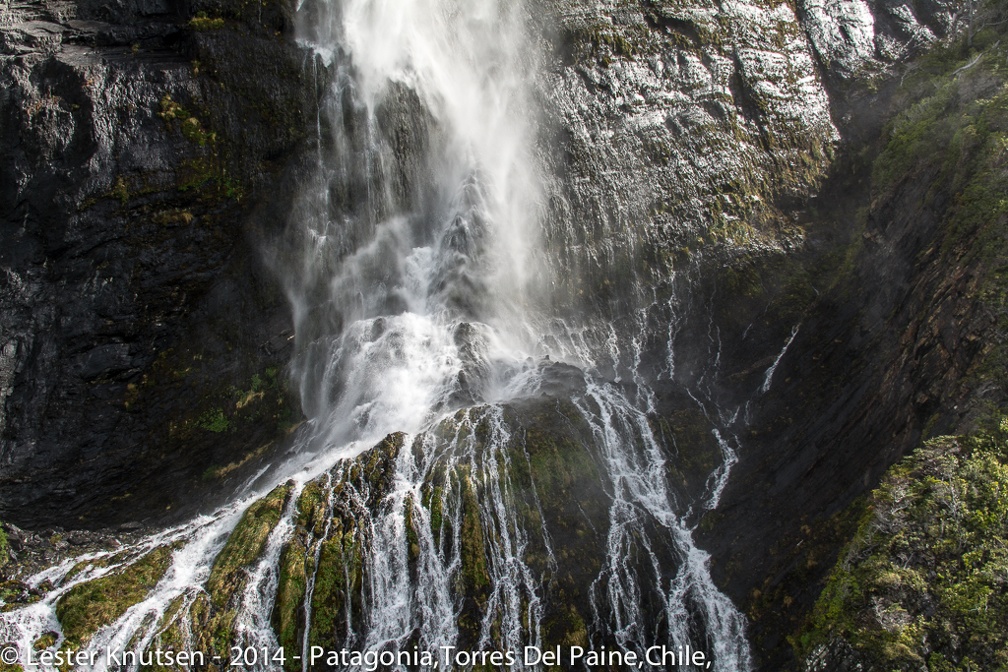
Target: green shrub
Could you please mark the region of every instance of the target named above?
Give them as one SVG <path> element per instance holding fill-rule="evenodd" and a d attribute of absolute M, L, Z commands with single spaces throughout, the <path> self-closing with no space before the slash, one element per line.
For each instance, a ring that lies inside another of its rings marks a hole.
<path fill-rule="evenodd" d="M 855 537 L 844 550 L 813 610 L 810 625 L 795 644 L 799 658 L 805 658 L 819 645 L 843 639 L 874 668 L 890 670 L 920 669 L 926 664 L 935 670 L 978 670 L 973 661 L 988 661 L 992 669 L 1004 669 L 1008 662 L 1008 589 L 1008 442 L 1004 433 L 994 435 L 980 434 L 969 437 L 942 437 L 931 441 L 890 470 L 880 487 L 872 494 L 869 509 Z"/>

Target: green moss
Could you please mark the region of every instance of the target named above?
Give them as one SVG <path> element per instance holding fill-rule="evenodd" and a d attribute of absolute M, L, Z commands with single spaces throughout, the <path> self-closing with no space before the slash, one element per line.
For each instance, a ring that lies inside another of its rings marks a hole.
<path fill-rule="evenodd" d="M 484 532 L 480 515 L 479 500 L 468 467 L 461 467 L 459 475 L 462 498 L 462 525 L 460 535 L 461 551 L 460 592 L 475 599 L 480 608 L 484 607 L 490 583 L 484 544 Z"/>
<path fill-rule="evenodd" d="M 175 602 L 160 623 L 156 641 L 165 649 L 187 642 L 186 633 L 191 633 L 192 641 L 190 649 L 202 651 L 211 659 L 218 658 L 210 664 L 210 670 L 222 670 L 228 668 L 230 648 L 234 642 L 236 611 L 235 597 L 241 594 L 247 581 L 249 569 L 261 556 L 270 534 L 279 522 L 293 485 L 288 483 L 278 487 L 249 507 L 230 535 L 221 553 L 217 556 L 206 584 L 206 592 L 197 596 L 185 612 L 181 600 Z"/>
<path fill-rule="evenodd" d="M 224 27 L 225 23 L 224 19 L 220 17 L 208 17 L 205 12 L 199 12 L 189 20 L 189 27 L 197 31 L 205 31 L 218 30 Z"/>
<path fill-rule="evenodd" d="M 201 477 L 205 480 L 223 479 L 264 455 L 273 445 L 269 438 L 278 438 L 290 431 L 299 419 L 299 412 L 277 369 L 269 368 L 261 373 L 254 373 L 241 385 L 218 385 L 209 388 L 206 394 L 194 407 L 190 417 L 179 422 L 173 422 L 169 429 L 169 435 L 176 441 L 205 440 L 203 433 L 237 435 L 262 435 L 264 427 L 269 427 L 265 441 L 225 464 L 215 464 L 205 467 Z M 145 377 L 143 383 L 129 391 L 125 402 L 132 406 L 154 387 L 169 381 L 194 380 L 205 389 L 213 384 L 199 380 L 199 355 L 195 355 L 190 365 L 180 369 L 177 364 L 170 370 L 159 370 Z"/>
<path fill-rule="evenodd" d="M 304 613 L 303 604 L 306 596 L 307 582 L 307 564 L 309 560 L 308 549 L 298 536 L 284 547 L 280 562 L 280 568 L 273 619 L 273 624 L 278 643 L 288 651 L 298 651 L 304 628 Z M 300 661 L 295 661 L 288 655 L 289 660 L 285 661 L 285 668 L 293 671 L 301 668 Z"/>
<path fill-rule="evenodd" d="M 981 434 L 966 438 L 943 437 L 931 441 L 892 469 L 871 498 L 869 509 L 853 541 L 844 550 L 815 606 L 809 625 L 796 641 L 796 653 L 803 659 L 818 646 L 839 638 L 849 643 L 870 665 L 885 669 L 918 669 L 928 660 L 947 670 L 978 669 L 968 661 L 987 660 L 995 670 L 1008 665 L 1008 596 L 1002 582 L 1008 571 L 1008 447 L 1005 434 L 997 437 Z"/>
<path fill-rule="evenodd" d="M 191 211 L 185 209 L 173 208 L 158 212 L 151 218 L 155 223 L 164 226 L 187 225 L 193 224 L 194 216 Z"/>
<path fill-rule="evenodd" d="M 440 538 L 444 524 L 444 500 L 445 494 L 443 486 L 443 473 L 439 470 L 430 476 L 423 486 L 423 505 L 429 510 L 431 531 L 435 539 Z"/>
<path fill-rule="evenodd" d="M 309 573 L 314 570 L 314 552 L 325 530 L 328 493 L 324 477 L 305 484 L 296 504 L 297 514 L 295 533 L 283 550 L 280 561 L 280 569 L 275 606 L 272 618 L 274 630 L 279 643 L 289 651 L 298 651 L 304 636 L 304 603 L 306 596 Z M 300 662 L 289 655 L 285 663 L 286 669 L 293 671 L 302 669 Z"/>
<path fill-rule="evenodd" d="M 165 94 L 159 102 L 159 109 L 158 116 L 162 118 L 165 122 L 170 122 L 185 119 L 190 116 L 184 107 L 179 103 L 173 100 L 169 94 Z"/>
<path fill-rule="evenodd" d="M 122 205 L 126 204 L 129 198 L 129 190 L 125 180 L 122 176 L 118 176 L 109 193 L 109 196 L 119 201 Z"/>
<path fill-rule="evenodd" d="M 33 650 L 40 651 L 52 648 L 56 643 L 58 639 L 58 633 L 49 631 L 43 634 L 33 643 Z"/>
<path fill-rule="evenodd" d="M 74 586 L 56 604 L 56 614 L 61 624 L 66 640 L 73 645 L 85 644 L 99 628 L 116 620 L 130 607 L 144 599 L 162 577 L 170 565 L 173 548 L 164 545 L 152 551 L 135 562 L 112 574 Z"/>
<path fill-rule="evenodd" d="M 415 505 L 413 497 L 407 497 L 405 505 L 404 520 L 406 536 L 408 558 L 411 563 L 416 562 L 420 554 L 420 550 L 419 537 L 416 530 L 414 518 L 416 514 L 415 509 Z"/>
<path fill-rule="evenodd" d="M 183 596 L 176 597 L 165 611 L 157 627 L 157 631 L 148 647 L 149 651 L 159 650 L 164 651 L 170 650 L 177 651 L 187 650 L 187 641 L 182 618 L 188 616 L 188 611 L 182 612 L 186 600 Z M 142 672 L 182 672 L 182 667 L 169 667 L 157 664 L 149 666 L 141 666 Z"/>
<path fill-rule="evenodd" d="M 358 484 L 364 492 L 368 492 L 373 496 L 378 493 L 388 492 L 391 488 L 395 473 L 395 462 L 405 442 L 405 434 L 397 432 L 386 436 L 378 445 L 364 453 L 353 461 L 347 470 L 346 480 Z"/>
<path fill-rule="evenodd" d="M 35 589 L 20 581 L 14 580 L 0 582 L 0 597 L 5 603 L 0 611 L 7 612 L 12 611 L 26 605 L 40 601 L 45 593 L 52 589 L 52 585 L 48 580 Z"/>
<path fill-rule="evenodd" d="M 206 585 L 212 604 L 215 608 L 222 609 L 228 605 L 233 595 L 243 586 L 246 577 L 245 570 L 260 557 L 270 534 L 279 522 L 285 505 L 293 486 L 289 483 L 277 487 L 266 496 L 249 507 L 229 537 L 227 542 L 215 561 Z"/>
<path fill-rule="evenodd" d="M 517 493 L 515 506 L 527 532 L 548 529 L 553 556 L 549 555 L 545 542 L 538 534 L 530 534 L 525 561 L 533 571 L 548 577 L 541 635 L 544 646 L 584 645 L 587 639 L 584 617 L 591 609 L 589 587 L 599 574 L 604 556 L 609 507 L 606 475 L 597 458 L 595 438 L 582 413 L 566 399 L 542 399 L 518 403 L 506 409 L 505 418 L 516 439 L 512 449 L 508 474 L 511 489 Z"/>
<path fill-rule="evenodd" d="M 202 196 L 217 199 L 222 198 L 240 200 L 244 195 L 244 188 L 229 172 L 222 158 L 222 152 L 216 132 L 209 129 L 207 123 L 196 114 L 189 110 L 166 93 L 159 102 L 158 116 L 163 120 L 168 128 L 176 130 L 193 145 L 193 157 L 181 162 L 176 171 L 177 186 L 180 191 L 198 191 Z"/>
<path fill-rule="evenodd" d="M 3 524 L 0 520 L 0 571 L 6 566 L 9 561 L 10 549 L 9 541 L 6 532 L 3 528 Z"/>
<path fill-rule="evenodd" d="M 312 621 L 309 637 L 309 645 L 335 646 L 340 633 L 345 632 L 347 625 L 360 615 L 360 604 L 363 552 L 354 527 L 345 528 L 340 521 L 334 520 L 334 527 L 328 539 L 322 543 L 312 601 Z"/>
<path fill-rule="evenodd" d="M 227 431 L 230 427 L 230 422 L 224 414 L 223 409 L 217 408 L 205 412 L 197 421 L 197 426 L 207 431 L 215 433 L 221 433 Z"/>
<path fill-rule="evenodd" d="M 362 586 L 365 549 L 365 533 L 356 526 L 360 517 L 374 515 L 393 490 L 397 458 L 405 444 L 405 434 L 395 433 L 389 435 L 374 447 L 351 460 L 337 465 L 332 472 L 334 486 L 325 485 L 327 476 L 307 485 L 298 504 L 299 535 L 302 527 L 305 533 L 307 556 L 314 560 L 314 550 L 319 549 L 311 602 L 312 619 L 307 641 L 312 645 L 331 647 L 343 644 L 342 636 L 362 615 Z M 291 580 L 295 585 L 299 580 L 300 569 L 291 569 Z M 305 579 L 313 568 L 310 561 L 305 566 Z M 327 524 L 330 528 L 327 537 L 319 543 Z M 325 514 L 330 508 L 330 491 L 332 514 L 328 521 Z"/>
<path fill-rule="evenodd" d="M 165 94 L 159 104 L 160 110 L 158 114 L 170 127 L 178 129 L 186 139 L 201 147 L 216 145 L 217 137 L 216 133 L 206 129 L 203 121 L 180 104 L 173 100 L 170 95 Z"/>
<path fill-rule="evenodd" d="M 61 581 L 64 583 L 69 582 L 83 572 L 93 568 L 103 568 L 118 563 L 123 559 L 126 552 L 102 556 L 81 561 L 75 564 L 66 574 Z"/>
<path fill-rule="evenodd" d="M 316 537 L 321 537 L 324 531 L 326 520 L 325 516 L 329 491 L 324 485 L 322 479 L 317 479 L 306 484 L 303 489 L 297 503 L 298 519 L 298 527 L 309 531 Z"/>
<path fill-rule="evenodd" d="M 220 672 L 226 669 L 232 669 L 229 665 L 230 648 L 234 639 L 234 622 L 237 615 L 233 609 L 218 610 L 214 608 L 206 594 L 200 594 L 192 602 L 186 611 L 182 611 L 182 603 L 181 598 L 171 606 L 160 624 L 160 629 L 151 645 L 152 648 L 202 651 L 209 659 L 208 672 Z M 150 671 L 165 672 L 179 668 L 151 667 Z"/>

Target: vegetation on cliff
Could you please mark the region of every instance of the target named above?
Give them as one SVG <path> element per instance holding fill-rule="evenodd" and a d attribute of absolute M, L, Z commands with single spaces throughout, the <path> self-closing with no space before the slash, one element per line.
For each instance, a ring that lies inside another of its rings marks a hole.
<path fill-rule="evenodd" d="M 60 598 L 56 606 L 56 614 L 60 622 L 66 641 L 73 647 L 85 644 L 98 629 L 118 619 L 130 607 L 144 599 L 160 580 L 167 570 L 171 562 L 172 550 L 171 546 L 163 546 L 153 550 L 135 562 L 106 576 L 76 585 Z"/>
<path fill-rule="evenodd" d="M 5 531 L 2 526 L 2 522 L 0 522 L 0 570 L 2 570 L 6 565 L 9 559 L 9 542 Z"/>
<path fill-rule="evenodd" d="M 870 200 L 864 237 L 855 240 L 851 258 L 884 239 L 926 235 L 915 263 L 926 271 L 918 282 L 930 288 L 932 309 L 910 337 L 928 346 L 913 348 L 913 359 L 924 372 L 942 362 L 940 379 L 919 380 L 916 407 L 923 415 L 923 445 L 888 470 L 882 483 L 869 497 L 867 511 L 859 501 L 850 515 L 865 511 L 853 538 L 845 545 L 808 620 L 792 643 L 805 669 L 954 670 L 1005 669 L 1008 664 L 1008 543 L 1008 422 L 1003 416 L 1008 390 L 1008 249 L 1008 74 L 1003 25 L 991 19 L 990 6 L 978 2 L 976 20 L 960 38 L 937 47 L 909 66 L 891 96 L 896 113 L 884 128 L 880 142 L 870 148 Z M 909 213 L 927 213 L 922 226 L 894 236 L 885 223 L 908 221 Z M 927 438 L 949 430 L 966 435 Z"/>
<path fill-rule="evenodd" d="M 297 501 L 296 507 L 295 532 L 284 548 L 280 559 L 278 583 L 272 622 L 279 643 L 290 651 L 298 650 L 304 637 L 305 619 L 304 601 L 306 597 L 309 574 L 315 570 L 314 564 L 315 552 L 326 530 L 327 524 L 326 518 L 328 501 L 327 478 L 321 477 L 305 485 Z M 300 663 L 292 658 L 285 662 L 286 670 L 301 670 Z"/>
<path fill-rule="evenodd" d="M 253 568 L 262 555 L 270 535 L 279 522 L 293 487 L 290 482 L 279 486 L 247 509 L 235 527 L 215 561 L 206 584 L 206 592 L 192 597 L 180 596 L 169 606 L 158 625 L 157 634 L 149 646 L 151 650 L 183 649 L 187 647 L 204 652 L 212 660 L 209 670 L 225 669 L 229 662 L 230 647 L 234 642 L 238 601 L 246 588 Z M 150 670 L 178 670 L 182 667 L 154 667 Z"/>
<path fill-rule="evenodd" d="M 941 437 L 927 442 L 922 448 L 892 468 L 881 486 L 871 494 L 869 507 L 853 540 L 846 547 L 815 607 L 810 626 L 796 643 L 799 654 L 811 669 L 819 669 L 815 661 L 844 649 L 847 657 L 867 663 L 869 669 L 955 671 L 1005 668 L 1008 664 L 1008 516 L 1008 418 L 997 435 L 979 434 L 967 437 Z"/>
<path fill-rule="evenodd" d="M 251 506 L 244 514 L 215 561 L 207 582 L 207 590 L 214 605 L 219 608 L 225 607 L 247 578 L 244 571 L 262 554 L 270 534 L 279 522 L 284 506 L 293 486 L 289 483 L 277 487 L 268 495 Z"/>

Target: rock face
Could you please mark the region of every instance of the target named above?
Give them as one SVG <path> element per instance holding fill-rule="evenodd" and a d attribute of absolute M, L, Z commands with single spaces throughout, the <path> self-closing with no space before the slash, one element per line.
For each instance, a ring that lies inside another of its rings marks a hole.
<path fill-rule="evenodd" d="M 821 294 L 803 318 L 800 331 L 775 372 L 781 382 L 754 405 L 747 455 L 743 455 L 723 498 L 709 546 L 719 561 L 719 576 L 755 620 L 754 636 L 760 649 L 787 653 L 783 638 L 796 634 L 835 557 L 836 546 L 855 531 L 858 514 L 847 507 L 881 478 L 885 469 L 924 438 L 997 426 L 1006 398 L 1001 350 L 1003 282 L 994 270 L 1005 263 L 1002 247 L 991 242 L 1003 234 L 1005 211 L 990 195 L 1003 190 L 1004 172 L 994 146 L 1004 127 L 1003 113 L 986 105 L 1003 97 L 1003 76 L 994 73 L 1003 54 L 996 44 L 973 59 L 955 47 L 938 50 L 917 62 L 900 86 L 872 95 L 871 104 L 892 117 L 884 128 L 861 128 L 851 135 L 873 139 L 852 149 L 822 192 L 815 213 L 823 239 L 844 230 L 851 236 L 845 262 L 819 261 Z M 983 128 L 974 135 L 963 127 Z M 770 657 L 772 667 L 783 660 Z"/>
<path fill-rule="evenodd" d="M 2 470 L 0 516 L 28 526 L 73 520 L 88 526 L 139 517 L 173 505 L 176 496 L 156 494 L 150 483 L 197 482 L 207 469 L 240 462 L 296 416 L 283 389 L 288 321 L 283 301 L 254 252 L 253 233 L 286 217 L 285 204 L 273 189 L 298 151 L 316 95 L 302 52 L 281 35 L 289 26 L 290 8 L 280 3 L 229 9 L 197 3 L 36 3 L 7 5 L 2 14 L 2 143 L 6 153 L 0 169 L 4 287 L 0 301 L 0 414 Z"/>
<path fill-rule="evenodd" d="M 988 192 L 1003 184 L 1003 165 L 975 164 L 991 147 L 975 141 L 977 124 L 915 126 L 915 118 L 883 127 L 891 116 L 921 101 L 928 78 L 939 73 L 958 82 L 933 103 L 935 111 L 999 92 L 1002 81 L 983 68 L 959 77 L 963 54 L 915 64 L 904 89 L 884 77 L 887 69 L 957 28 L 952 1 L 804 0 L 797 2 L 536 1 L 529 11 L 554 32 L 541 35 L 543 76 L 535 83 L 543 118 L 547 238 L 568 226 L 579 243 L 562 250 L 567 306 L 617 319 L 627 292 L 649 292 L 648 281 L 674 283 L 676 324 L 650 324 L 652 341 L 679 339 L 680 363 L 655 374 L 654 432 L 675 438 L 678 454 L 667 470 L 687 503 L 700 499 L 720 452 L 710 432 L 715 413 L 682 392 L 696 388 L 746 416 L 739 461 L 720 503 L 697 527 L 719 583 L 748 613 L 759 666 L 773 670 L 794 662 L 786 641 L 808 612 L 843 539 L 853 531 L 846 507 L 923 436 L 983 424 L 987 408 L 1004 405 L 1000 350 L 984 338 L 1002 333 L 1003 291 L 990 280 L 1004 264 L 983 214 L 967 217 L 977 175 Z M 5 272 L 0 300 L 0 516 L 24 527 L 108 525 L 187 512 L 184 502 L 207 501 L 264 459 L 301 413 L 285 386 L 291 325 L 280 291 L 256 251 L 283 226 L 304 171 L 301 161 L 325 76 L 291 38 L 292 7 L 270 0 L 239 4 L 197 0 L 185 3 L 27 3 L 2 10 L 0 143 L 10 151 L 0 166 L 0 254 Z M 283 512 L 295 506 L 295 532 L 282 552 L 273 625 L 281 641 L 339 645 L 361 583 L 362 545 L 392 486 L 387 477 L 401 456 L 424 460 L 424 447 L 392 434 L 381 446 L 294 492 L 286 485 L 249 510 L 232 549 L 222 553 L 210 594 L 185 606 L 192 622 L 231 633 L 241 568 L 257 561 Z M 508 476 L 521 517 L 568 534 L 562 563 L 536 539 L 526 560 L 552 577 L 544 637 L 551 642 L 581 644 L 606 522 L 600 507 L 610 485 L 575 448 L 586 443 L 584 428 L 565 426 L 562 389 L 506 407 L 507 425 L 539 439 Z M 488 559 L 495 549 L 475 507 L 470 475 L 448 450 L 407 512 L 403 560 L 416 577 L 419 543 L 450 546 L 462 570 L 450 593 L 462 597 L 453 625 L 463 641 L 475 641 L 489 595 Z M 408 120 L 418 104 L 403 87 L 377 115 L 411 153 L 422 138 Z M 312 625 L 303 621 L 309 571 L 317 604 Z M 921 154 L 927 138 L 949 136 L 941 157 Z M 420 170 L 404 166 L 397 188 L 409 193 Z M 564 496 L 535 503 L 529 489 L 542 485 Z M 430 432 L 442 441 L 465 423 L 458 419 Z M 163 635 L 169 643 L 182 632 L 166 621 Z M 433 519 L 450 499 L 451 520 Z"/>
<path fill-rule="evenodd" d="M 591 4 L 555 2 L 542 9 L 557 30 L 543 85 L 547 126 L 556 129 L 558 151 L 546 160 L 558 181 L 552 203 L 555 221 L 592 222 L 581 234 L 589 255 L 605 258 L 609 274 L 637 256 L 684 261 L 698 257 L 758 256 L 793 248 L 802 236 L 780 216 L 779 202 L 812 192 L 823 172 L 836 135 L 825 90 L 801 23 L 788 4 L 725 2 L 654 3 L 612 2 Z M 590 266 L 588 259 L 570 265 Z"/>
<path fill-rule="evenodd" d="M 827 77 L 837 81 L 849 80 L 868 73 L 877 72 L 886 65 L 906 59 L 917 49 L 951 33 L 955 29 L 958 15 L 955 3 L 948 0 L 936 0 L 919 3 L 901 3 L 884 1 L 846 0 L 799 0 L 798 6 L 806 32 Z"/>

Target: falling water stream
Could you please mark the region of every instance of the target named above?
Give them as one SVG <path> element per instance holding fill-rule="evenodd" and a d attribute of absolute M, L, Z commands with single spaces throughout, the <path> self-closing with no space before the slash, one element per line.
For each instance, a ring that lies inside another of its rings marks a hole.
<path fill-rule="evenodd" d="M 284 239 L 277 241 L 269 257 L 289 296 L 297 334 L 292 372 L 308 419 L 285 460 L 257 477 L 231 504 L 117 554 L 67 562 L 30 579 L 57 586 L 40 602 L 0 615 L 0 638 L 28 651 L 43 632 L 60 632 L 54 606 L 71 588 L 135 562 L 152 549 L 170 547 L 172 564 L 152 592 L 91 638 L 89 649 L 141 652 L 163 644 L 170 626 L 176 646 L 200 646 L 199 613 L 215 563 L 242 514 L 281 483 L 293 483 L 258 556 L 230 600 L 233 642 L 267 652 L 289 643 L 278 636 L 274 614 L 288 585 L 283 568 L 293 553 L 305 569 L 294 645 L 285 648 L 303 662 L 287 669 L 329 669 L 307 663 L 312 645 L 368 651 L 504 650 L 520 654 L 511 668 L 544 667 L 521 659 L 524 648 L 552 645 L 546 634 L 565 607 L 551 587 L 573 562 L 544 502 L 559 493 L 537 491 L 536 460 L 520 410 L 536 400 L 562 398 L 555 406 L 600 475 L 599 494 L 608 513 L 595 522 L 602 549 L 576 629 L 583 645 L 641 651 L 653 645 L 704 650 L 714 671 L 739 672 L 752 668 L 743 617 L 711 581 L 707 555 L 693 543 L 693 530 L 703 513 L 715 507 L 736 456 L 740 412 L 719 407 L 708 380 L 717 374 L 717 339 L 704 375 L 685 391 L 714 426 L 721 457 L 700 499 L 689 500 L 669 481 L 670 440 L 655 430 L 653 380 L 674 378 L 680 325 L 675 291 L 655 287 L 654 278 L 635 277 L 626 285 L 618 321 L 607 309 L 573 309 L 561 287 L 590 279 L 564 264 L 580 244 L 574 222 L 547 221 L 543 140 L 533 87 L 540 61 L 526 8 L 506 0 L 305 0 L 298 13 L 300 40 L 314 52 L 316 73 L 332 81 L 317 117 L 317 170 L 300 195 Z M 378 486 L 360 477 L 358 455 L 398 432 Z M 317 605 L 333 593 L 331 567 L 344 589 L 339 614 L 321 613 Z M 317 493 L 321 523 L 305 525 L 301 503 Z M 472 530 L 477 530 L 480 577 L 467 579 L 473 560 Z M 277 661 L 257 659 L 249 669 L 279 669 Z M 333 565 L 334 538 L 350 549 Z M 101 656 L 90 669 L 119 669 Z M 667 325 L 667 342 L 654 336 L 656 324 Z M 583 259 L 604 259 L 587 249 Z"/>

